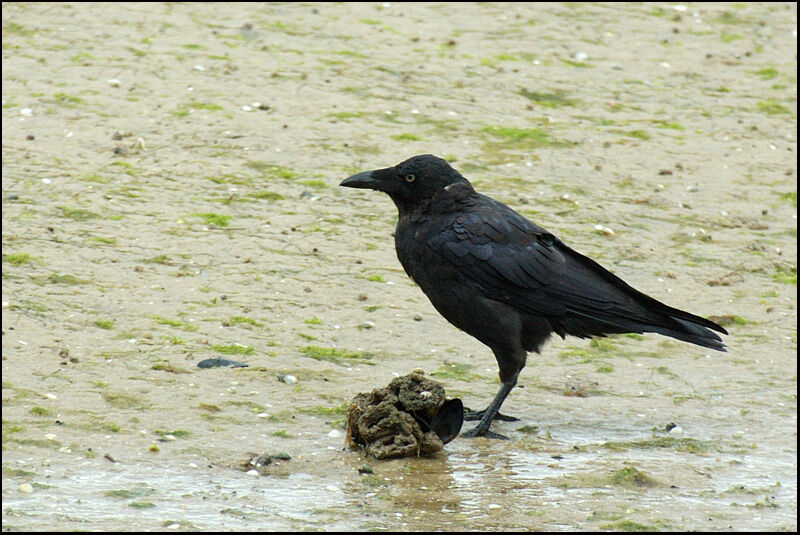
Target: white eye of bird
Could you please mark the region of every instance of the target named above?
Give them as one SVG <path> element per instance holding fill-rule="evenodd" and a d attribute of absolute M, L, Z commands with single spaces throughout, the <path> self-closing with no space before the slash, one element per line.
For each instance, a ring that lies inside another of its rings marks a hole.
<path fill-rule="evenodd" d="M 415 177 L 416 178 L 414 174 L 406 174 L 404 178 L 406 181 L 410 183 L 415 181 Z"/>

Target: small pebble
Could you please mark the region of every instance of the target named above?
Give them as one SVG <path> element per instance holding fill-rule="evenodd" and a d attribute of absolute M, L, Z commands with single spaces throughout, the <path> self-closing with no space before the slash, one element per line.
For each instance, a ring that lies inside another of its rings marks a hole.
<path fill-rule="evenodd" d="M 489 510 L 490 509 L 498 509 L 502 508 L 502 506 L 498 504 L 492 503 L 488 505 Z"/>
<path fill-rule="evenodd" d="M 258 471 L 254 469 L 252 469 L 248 471 L 247 470 L 246 474 L 255 477 L 259 477 L 259 475 L 260 475 Z"/>
<path fill-rule="evenodd" d="M 23 108 L 20 110 L 20 114 L 24 116 L 32 116 L 33 114 L 33 110 L 30 108 Z"/>
<path fill-rule="evenodd" d="M 121 83 L 118 79 L 113 78 L 108 80 L 108 84 L 112 87 L 120 87 Z"/>
<path fill-rule="evenodd" d="M 328 437 L 333 438 L 340 438 L 344 435 L 343 434 L 342 432 L 336 429 L 332 429 L 327 435 Z"/>
<path fill-rule="evenodd" d="M 683 427 L 677 426 L 676 426 L 671 429 L 670 428 L 669 434 L 672 435 L 683 435 L 684 431 Z"/>
<path fill-rule="evenodd" d="M 236 368 L 241 367 L 248 367 L 249 365 L 241 362 L 218 358 L 212 359 L 206 359 L 198 363 L 196 367 L 202 368 L 206 368 L 221 367 L 228 366 Z"/>
<path fill-rule="evenodd" d="M 27 483 L 23 483 L 18 486 L 18 488 L 19 492 L 23 493 L 28 494 L 32 493 L 34 489 L 33 489 L 32 485 L 31 485 Z"/>
<path fill-rule="evenodd" d="M 262 467 L 270 465 L 272 462 L 272 457 L 268 454 L 264 454 L 252 459 L 251 459 L 249 464 L 258 467 Z"/>

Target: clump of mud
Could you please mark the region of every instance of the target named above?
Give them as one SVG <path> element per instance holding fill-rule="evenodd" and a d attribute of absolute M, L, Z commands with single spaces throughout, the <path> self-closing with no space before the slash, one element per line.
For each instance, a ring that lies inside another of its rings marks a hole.
<path fill-rule="evenodd" d="M 441 384 L 426 378 L 420 370 L 394 380 L 387 387 L 375 389 L 370 393 L 359 393 L 351 403 L 348 414 L 346 443 L 354 447 L 363 446 L 367 454 L 377 459 L 384 459 L 411 456 L 429 455 L 442 450 L 444 445 L 459 434 L 463 421 L 463 403 L 458 399 L 446 400 L 445 391 Z"/>

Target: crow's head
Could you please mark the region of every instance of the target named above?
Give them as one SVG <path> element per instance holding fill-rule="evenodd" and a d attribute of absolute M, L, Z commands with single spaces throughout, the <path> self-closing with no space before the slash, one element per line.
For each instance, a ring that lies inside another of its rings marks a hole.
<path fill-rule="evenodd" d="M 454 169 L 444 160 L 435 156 L 427 154 L 415 156 L 393 167 L 359 173 L 348 178 L 341 182 L 341 186 L 366 189 L 373 189 L 387 193 L 395 203 L 400 211 L 409 210 L 431 198 L 448 186 L 457 183 L 470 183 L 459 172 Z"/>

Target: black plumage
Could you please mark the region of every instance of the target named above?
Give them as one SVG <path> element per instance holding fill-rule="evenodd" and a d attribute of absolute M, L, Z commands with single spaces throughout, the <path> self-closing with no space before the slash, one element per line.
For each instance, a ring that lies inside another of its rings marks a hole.
<path fill-rule="evenodd" d="M 471 184 L 445 161 L 432 155 L 421 155 L 409 159 L 393 167 L 360 173 L 342 181 L 341 186 L 372 189 L 386 192 L 396 204 L 399 214 L 395 237 L 397 255 L 406 272 L 420 287 L 435 307 L 449 322 L 489 346 L 494 353 L 500 369 L 501 389 L 487 409 L 471 415 L 482 421 L 465 436 L 499 436 L 489 430 L 492 420 L 499 417 L 500 406 L 516 383 L 529 351 L 539 352 L 547 338 L 554 332 L 563 337 L 571 335 L 583 338 L 614 333 L 635 333 L 654 332 L 715 350 L 726 351 L 721 339 L 714 331 L 727 334 L 724 328 L 711 321 L 668 306 L 638 291 L 591 259 L 573 250 L 552 234 L 503 204 L 475 191 Z"/>

